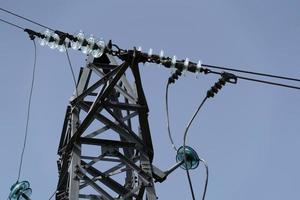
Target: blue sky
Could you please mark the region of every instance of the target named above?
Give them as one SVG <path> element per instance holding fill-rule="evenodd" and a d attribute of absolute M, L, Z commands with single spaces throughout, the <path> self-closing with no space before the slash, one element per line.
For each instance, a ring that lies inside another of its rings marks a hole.
<path fill-rule="evenodd" d="M 260 0 L 244 1 L 233 0 L 149 1 L 73 1 L 1 0 L 1 6 L 54 28 L 72 33 L 82 30 L 107 40 L 111 39 L 123 48 L 142 46 L 145 51 L 152 47 L 157 54 L 162 48 L 169 57 L 175 55 L 183 59 L 187 57 L 196 62 L 201 59 L 204 63 L 295 77 L 299 78 L 300 26 L 299 1 Z M 300 141 L 299 105 L 300 93 L 296 90 L 280 88 L 239 80 L 237 85 L 228 85 L 214 98 L 207 101 L 189 132 L 188 144 L 209 162 L 210 174 L 207 199 L 271 199 L 275 200 L 290 199 L 299 199 L 300 175 L 298 171 L 300 167 L 298 156 Z M 36 82 L 33 97 L 29 135 L 22 178 L 31 181 L 33 192 L 33 199 L 47 199 L 55 188 L 57 179 L 56 153 L 66 107 L 74 89 L 65 54 L 38 46 Z M 29 90 L 33 60 L 33 45 L 24 32 L 0 23 L 1 44 L 0 49 L 0 83 L 1 99 L 0 132 L 2 137 L 0 141 L 0 155 L 2 159 L 0 170 L 0 199 L 6 198 L 9 192 L 9 188 L 16 178 L 25 125 L 26 107 Z M 170 73 L 167 69 L 153 65 L 140 65 L 145 92 L 150 109 L 149 119 L 155 151 L 154 164 L 165 170 L 175 163 L 175 156 L 167 138 L 164 107 L 164 90 L 166 81 Z M 212 75 L 201 75 L 197 80 L 194 74 L 188 74 L 170 88 L 170 101 L 171 123 L 176 144 L 182 144 L 184 127 L 209 88 L 219 77 Z M 184 170 L 178 169 L 163 184 L 157 184 L 156 188 L 159 199 L 191 199 Z M 204 167 L 200 167 L 191 172 L 197 199 L 202 195 L 204 179 Z M 0 12 L 0 17 L 37 31 L 45 31 L 42 28 Z M 80 52 L 69 51 L 76 73 L 85 62 L 85 57 Z"/>

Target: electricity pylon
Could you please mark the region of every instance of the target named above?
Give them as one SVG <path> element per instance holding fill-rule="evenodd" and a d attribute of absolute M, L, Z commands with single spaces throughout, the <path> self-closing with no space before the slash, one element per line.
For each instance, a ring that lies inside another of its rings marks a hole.
<path fill-rule="evenodd" d="M 58 151 L 59 158 L 58 163 L 59 179 L 57 187 L 56 200 L 63 200 L 94 199 L 103 200 L 112 200 L 116 199 L 133 200 L 140 200 L 144 198 L 151 200 L 157 199 L 154 185 L 154 181 L 162 181 L 164 178 L 162 172 L 152 165 L 154 152 L 152 142 L 148 121 L 148 108 L 142 85 L 138 64 L 139 62 L 134 55 L 123 60 L 121 64 L 117 64 L 112 55 L 104 54 L 99 58 L 88 57 L 86 66 L 81 69 L 78 80 L 76 90 L 67 108 Z"/>

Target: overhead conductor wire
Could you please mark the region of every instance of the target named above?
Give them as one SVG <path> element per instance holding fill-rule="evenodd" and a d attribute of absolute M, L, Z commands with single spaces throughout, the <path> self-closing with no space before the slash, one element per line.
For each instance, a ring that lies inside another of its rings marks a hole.
<path fill-rule="evenodd" d="M 273 75 L 262 73 L 248 71 L 229 68 L 213 66 L 211 65 L 202 65 L 202 66 L 210 68 L 220 69 L 239 72 L 242 73 L 250 74 L 255 75 L 267 77 L 280 79 L 300 82 L 300 79 L 286 77 Z M 236 76 L 240 79 L 267 84 L 284 87 L 296 89 L 300 89 L 300 87 L 277 83 L 264 80 L 255 79 L 241 76 Z M 48 29 L 53 31 L 55 30 L 39 23 L 29 19 L 2 8 L 0 8 L 0 10 L 30 22 L 37 25 Z M 189 122 L 184 135 L 184 145 L 185 147 L 186 138 L 189 128 L 191 124 L 206 100 L 206 97 L 193 116 L 190 122 Z M 205 164 L 207 171 L 207 176 L 204 194 L 202 200 L 203 198 L 204 200 L 206 191 L 208 179 L 208 170 L 206 162 L 203 160 L 199 160 Z M 25 29 L 17 25 L 2 19 L 0 19 L 0 21 L 13 26 L 20 29 L 24 30 Z M 174 144 L 172 137 L 170 134 L 171 133 L 170 129 L 168 129 L 169 135 L 173 146 L 177 149 Z M 75 80 L 73 71 L 74 70 L 71 70 L 73 78 L 73 80 Z M 67 52 L 68 61 L 69 61 L 69 57 Z M 168 110 L 167 106 L 166 104 L 167 112 Z M 75 81 L 75 85 L 76 85 L 76 81 Z M 166 98 L 167 100 L 167 96 L 166 94 Z M 26 142 L 25 140 L 25 144 L 26 146 Z M 22 163 L 20 163 L 21 167 Z M 189 174 L 188 169 L 187 172 Z M 69 64 L 71 64 L 70 61 Z M 70 66 L 72 69 L 71 65 Z"/>
<path fill-rule="evenodd" d="M 266 77 L 279 79 L 293 81 L 300 82 L 300 79 L 293 78 L 289 77 L 275 75 L 264 73 L 250 71 L 244 70 L 236 69 L 225 67 L 213 66 L 215 65 L 202 64 L 203 68 L 204 67 L 215 69 L 219 69 L 231 71 L 248 74 Z M 251 78 L 240 76 L 237 78 L 250 81 L 267 84 L 283 87 L 285 87 L 295 89 L 300 89 L 300 87 L 288 85 L 264 80 L 262 80 Z M 42 24 L 27 18 L 8 10 L 0 7 L 0 10 L 7 13 L 32 23 L 34 24 L 53 31 L 55 30 L 51 28 Z M 23 28 L 6 21 L 0 19 L 0 21 L 4 22 L 22 29 L 24 30 Z"/>
<path fill-rule="evenodd" d="M 55 30 L 49 27 L 37 22 L 22 16 L 15 13 L 6 9 L 0 7 L 0 10 L 7 13 L 32 23 L 34 24 L 50 30 L 52 31 L 56 31 Z M 78 93 L 76 83 L 76 79 L 74 73 L 74 72 L 70 59 L 69 54 L 67 48 L 66 49 L 66 54 L 68 61 L 69 65 L 72 75 L 73 80 L 75 85 L 76 93 L 77 97 L 78 95 Z M 23 30 L 25 29 L 19 26 L 9 22 L 5 20 L 0 19 L 0 21 L 2 21 L 3 22 L 11 25 L 21 29 Z"/>
<path fill-rule="evenodd" d="M 21 155 L 19 167 L 17 181 L 18 183 L 21 175 L 23 160 L 24 155 L 27 142 L 28 131 L 30 115 L 31 108 L 31 104 L 33 91 L 35 79 L 36 64 L 36 60 L 37 54 L 36 56 L 37 50 L 35 40 L 32 40 L 34 45 L 34 62 L 32 74 L 32 78 L 31 83 L 29 96 L 27 108 L 26 126 L 25 129 L 24 140 Z"/>
<path fill-rule="evenodd" d="M 206 96 L 198 107 L 197 109 L 188 123 L 185 130 L 184 135 L 183 141 L 184 157 L 185 165 L 187 165 L 187 163 L 185 151 L 187 137 L 189 129 L 196 116 L 197 116 L 200 110 L 208 98 L 207 96 Z M 206 161 L 204 159 L 200 158 L 199 157 L 199 161 L 203 163 L 205 167 L 206 171 L 206 177 L 204 189 L 202 197 L 202 200 L 206 199 L 205 198 L 208 184 L 209 172 L 208 165 Z M 189 184 L 191 191 L 193 199 L 194 200 L 195 200 L 194 192 L 192 183 L 189 171 L 189 170 L 186 166 L 187 179 L 188 177 Z"/>
<path fill-rule="evenodd" d="M 186 167 L 186 172 L 190 189 L 192 197 L 193 200 L 195 200 L 195 196 L 193 187 L 192 182 L 189 171 L 187 167 L 187 163 L 185 151 L 187 135 L 190 127 L 195 118 L 205 102 L 208 98 L 208 96 L 206 96 L 202 102 L 193 115 L 191 119 L 186 127 L 184 134 L 183 142 L 184 156 L 184 160 Z M 182 74 L 180 70 L 176 70 L 170 77 L 166 85 L 165 102 L 166 106 L 167 126 L 169 139 L 171 143 L 174 150 L 177 151 L 177 149 L 173 141 L 172 135 L 171 132 L 169 117 L 168 95 L 169 91 L 169 86 L 171 83 L 175 83 L 179 76 L 183 75 Z M 206 178 L 204 190 L 203 194 L 202 199 L 203 200 L 205 199 L 208 183 L 209 172 L 207 163 L 204 159 L 200 158 L 199 157 L 199 161 L 203 163 L 205 167 L 206 171 Z"/>
<path fill-rule="evenodd" d="M 170 124 L 169 109 L 168 101 L 169 85 L 170 85 L 169 80 L 167 84 L 166 85 L 165 100 L 166 118 L 167 124 L 168 136 L 171 143 L 172 147 L 175 151 L 176 152 L 177 152 L 177 148 L 175 144 L 174 143 L 173 138 L 171 132 Z"/>
<path fill-rule="evenodd" d="M 54 31 L 54 29 L 50 28 L 49 27 L 44 25 L 32 20 L 17 14 L 13 12 L 0 7 L 0 10 L 7 13 L 19 18 L 20 18 L 27 21 L 39 26 L 50 30 Z"/>
<path fill-rule="evenodd" d="M 15 27 L 20 29 L 24 30 L 24 28 L 20 26 L 10 22 L 3 19 L 0 19 L 0 21 L 7 24 Z"/>
<path fill-rule="evenodd" d="M 22 149 L 20 163 L 18 172 L 18 176 L 17 181 L 19 181 L 22 169 L 23 159 L 26 146 L 27 142 L 28 131 L 29 119 L 30 115 L 31 103 L 32 96 L 34 83 L 35 79 L 36 59 L 36 54 L 37 50 L 35 40 L 32 40 L 34 44 L 35 54 L 34 61 L 34 65 L 32 79 L 30 91 L 28 106 L 27 113 L 26 125 L 25 132 L 23 147 Z M 76 91 L 76 95 L 78 96 L 78 91 L 77 89 L 75 76 L 74 71 L 68 52 L 67 48 L 66 50 L 66 54 L 70 69 L 74 83 Z M 12 13 L 1 8 L 0 9 L 1 10 L 2 10 L 9 13 L 14 15 L 31 22 L 35 24 L 39 25 L 50 30 L 54 30 L 50 28 L 23 17 Z M 25 28 L 0 18 L 0 21 L 9 25 L 13 26 L 22 30 L 25 30 Z M 55 190 L 51 195 L 49 198 L 49 200 L 50 200 L 53 198 L 57 191 L 57 189 L 55 189 Z M 67 175 L 67 170 L 66 173 L 63 174 L 62 179 Z M 61 184 L 60 184 L 56 187 L 58 188 Z"/>

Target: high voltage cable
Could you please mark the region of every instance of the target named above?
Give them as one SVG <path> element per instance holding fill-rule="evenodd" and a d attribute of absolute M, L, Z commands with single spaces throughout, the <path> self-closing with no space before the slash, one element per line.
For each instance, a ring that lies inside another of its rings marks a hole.
<path fill-rule="evenodd" d="M 271 74 L 256 72 L 245 70 L 236 69 L 232 68 L 216 66 L 214 65 L 202 64 L 202 66 L 209 68 L 226 70 L 231 71 L 242 73 L 244 73 L 254 75 L 267 77 L 280 79 L 285 80 L 300 82 L 300 79 L 283 76 L 280 76 Z M 55 31 L 55 30 L 47 26 L 20 15 L 6 9 L 0 7 L 0 11 L 1 9 L 2 11 L 17 17 L 32 23 L 34 24 L 50 30 Z M 24 30 L 25 29 L 21 27 L 11 23 L 4 20 L 0 20 L 2 21 L 22 29 Z M 292 86 L 291 88 L 293 88 Z"/>
<path fill-rule="evenodd" d="M 260 79 L 250 78 L 242 76 L 236 75 L 237 78 L 240 79 L 246 80 L 254 82 L 262 83 L 270 85 L 278 86 L 287 88 L 300 90 L 300 87 L 291 85 L 284 84 L 270 81 L 262 80 Z M 219 72 L 209 70 L 208 74 L 209 73 L 216 74 L 221 74 L 223 73 Z"/>
<path fill-rule="evenodd" d="M 44 25 L 32 20 L 22 16 L 13 12 L 0 7 L 0 11 L 1 9 L 2 11 L 12 15 L 14 16 L 22 19 L 32 23 L 34 24 L 50 30 L 54 31 L 54 29 L 50 28 L 49 27 Z"/>
<path fill-rule="evenodd" d="M 23 30 L 26 29 L 20 26 L 5 20 L 0 18 L 0 22 L 1 20 L 2 22 L 15 27 Z"/>
<path fill-rule="evenodd" d="M 207 96 L 206 96 L 201 103 L 197 109 L 188 123 L 185 130 L 183 139 L 183 143 L 184 155 L 186 155 L 185 153 L 186 141 L 189 129 L 192 123 L 200 110 L 201 109 L 208 98 Z M 204 163 L 206 170 L 206 178 L 205 185 L 202 197 L 202 200 L 206 199 L 205 198 L 207 189 L 208 181 L 209 172 L 207 163 L 204 159 L 200 158 L 199 158 L 202 163 Z M 189 170 L 186 166 L 186 171 L 189 184 L 191 192 L 193 199 L 194 200 L 195 200 L 194 191 L 192 183 L 189 172 Z M 186 158 L 186 156 L 184 156 L 185 165 L 187 163 Z"/>
<path fill-rule="evenodd" d="M 267 77 L 280 79 L 292 81 L 300 82 L 300 79 L 293 78 L 282 76 L 275 75 L 263 73 L 255 72 L 246 70 L 232 69 L 234 68 L 221 67 L 212 65 L 202 64 L 203 68 L 204 67 L 215 69 L 218 69 L 232 71 L 242 73 L 250 74 L 259 76 L 263 76 Z"/>
<path fill-rule="evenodd" d="M 167 124 L 168 136 L 171 143 L 172 147 L 175 151 L 176 152 L 177 152 L 177 148 L 175 144 L 174 143 L 173 138 L 171 133 L 170 122 L 169 112 L 168 99 L 168 95 L 169 91 L 168 93 L 170 83 L 169 82 L 166 84 L 165 97 L 165 102 L 166 116 Z"/>
<path fill-rule="evenodd" d="M 185 164 L 186 173 L 188 180 L 188 182 L 193 200 L 195 200 L 195 195 L 192 182 L 187 164 L 186 151 L 186 140 L 188 131 L 193 121 L 201 108 L 209 96 L 208 97 L 208 92 L 206 97 L 202 102 L 193 115 L 191 120 L 189 121 L 184 133 L 183 144 L 184 166 Z M 173 140 L 170 128 L 169 115 L 168 98 L 169 88 L 170 84 L 175 83 L 176 80 L 182 75 L 181 71 L 177 69 L 169 78 L 166 85 L 165 96 L 166 111 L 167 121 L 167 126 L 169 139 L 172 145 L 172 146 L 177 153 L 178 155 L 178 151 L 173 141 Z M 205 198 L 208 184 L 208 179 L 209 171 L 207 162 L 203 159 L 202 158 L 198 158 L 200 162 L 204 164 L 206 171 L 206 178 L 204 190 L 202 197 L 202 200 L 206 199 Z M 221 73 L 222 77 L 225 75 Z"/>
<path fill-rule="evenodd" d="M 29 100 L 28 107 L 26 124 L 25 135 L 23 146 L 21 154 L 21 158 L 18 172 L 18 176 L 17 181 L 19 181 L 21 173 L 23 161 L 23 158 L 27 142 L 28 130 L 29 120 L 31 104 L 32 95 L 35 77 L 36 61 L 36 45 L 35 40 L 32 40 L 34 44 L 35 53 L 34 64 L 32 80 L 31 85 Z M 68 51 L 66 48 L 66 54 L 71 73 L 73 79 L 76 92 L 77 97 L 78 96 L 78 92 L 76 82 L 76 80 L 73 67 L 68 53 Z M 41 24 L 33 21 L 26 18 L 13 13 L 2 8 L 0 8 L 0 10 L 4 11 L 8 13 L 21 18 L 25 20 L 33 23 L 42 27 L 47 28 L 50 30 L 54 30 Z M 4 20 L 0 18 L 0 21 L 9 25 L 13 26 L 22 30 L 24 30 L 26 29 L 22 27 L 11 22 Z M 57 189 L 55 189 L 55 190 L 49 198 L 49 200 L 50 200 L 53 198 L 57 191 Z M 62 178 L 64 178 L 65 177 L 67 173 L 65 173 Z"/>
<path fill-rule="evenodd" d="M 27 111 L 26 123 L 25 132 L 24 140 L 22 149 L 20 161 L 18 173 L 17 182 L 19 181 L 22 169 L 23 159 L 26 146 L 27 142 L 28 130 L 30 116 L 31 106 L 32 95 L 33 91 L 35 78 L 36 64 L 36 54 L 37 50 L 35 41 L 33 40 L 32 39 L 34 46 L 34 62 L 32 74 L 32 78 L 31 82 L 29 98 L 28 102 Z"/>
<path fill-rule="evenodd" d="M 300 82 L 300 79 L 293 78 L 263 73 L 235 69 L 229 68 L 221 67 L 210 65 L 201 65 L 208 68 L 210 68 L 219 69 L 238 72 L 248 74 L 266 77 L 286 80 Z M 283 84 L 274 82 L 256 79 L 246 77 L 242 76 L 236 76 L 237 78 L 245 80 L 251 81 L 268 84 L 278 86 L 296 89 L 300 89 L 300 87 Z M 37 25 L 53 31 L 55 30 L 48 27 L 29 19 L 2 8 L 0 8 L 0 10 L 30 22 Z M 185 148 L 186 139 L 189 128 L 191 125 L 194 119 L 203 105 L 207 98 L 207 96 L 200 105 L 197 110 L 194 114 L 188 125 L 184 134 L 184 146 Z M 208 168 L 206 162 L 203 160 L 201 160 L 204 164 L 206 168 L 207 177 L 204 192 L 202 199 L 204 199 L 206 191 L 208 179 Z M 18 28 L 24 30 L 22 27 L 2 19 L 0 19 L 0 21 Z M 67 51 L 67 56 L 71 70 L 73 78 L 74 81 L 75 79 L 74 73 L 73 71 L 69 56 Z M 193 190 L 192 187 L 193 187 L 190 178 L 189 179 L 191 190 Z M 209 73 L 222 74 L 219 72 L 212 72 L 212 71 Z M 75 82 L 75 86 L 76 86 L 76 80 Z M 76 91 L 76 92 L 78 96 L 78 92 Z M 34 43 L 35 44 L 35 48 L 36 48 L 36 44 Z M 26 141 L 23 142 L 26 144 Z M 36 51 L 35 49 L 35 53 L 36 55 Z M 20 166 L 22 165 L 20 162 Z M 77 91 L 77 86 L 76 88 Z M 31 101 L 31 96 L 30 99 Z M 188 169 L 187 172 L 188 174 Z"/>
<path fill-rule="evenodd" d="M 203 67 L 211 68 L 215 69 L 219 69 L 231 71 L 248 74 L 266 77 L 292 81 L 300 82 L 300 79 L 282 76 L 275 75 L 264 73 L 236 69 L 224 67 L 214 66 L 215 65 L 202 64 Z M 295 89 L 299 89 L 300 91 L 300 87 L 283 84 L 270 81 L 261 80 L 257 79 L 240 76 L 238 77 L 241 79 L 261 83 L 273 85 L 283 87 Z M 0 7 L 0 10 L 7 13 L 27 21 L 47 29 L 54 31 L 54 29 L 27 18 L 8 10 Z M 21 29 L 23 30 L 25 29 L 17 25 L 2 19 L 0 19 L 0 21 L 11 25 Z"/>

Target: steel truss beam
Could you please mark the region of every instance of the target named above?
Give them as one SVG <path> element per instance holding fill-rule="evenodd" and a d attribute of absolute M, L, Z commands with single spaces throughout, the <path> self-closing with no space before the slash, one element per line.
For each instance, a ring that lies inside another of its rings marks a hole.
<path fill-rule="evenodd" d="M 59 158 L 58 162 L 59 178 L 56 197 L 57 200 L 75 200 L 82 199 L 113 200 L 117 199 L 124 200 L 141 200 L 144 198 L 148 200 L 157 200 L 154 185 L 154 174 L 152 165 L 153 155 L 153 149 L 151 136 L 148 121 L 148 107 L 142 86 L 140 74 L 137 60 L 134 56 L 118 65 L 110 55 L 104 55 L 98 59 L 89 58 L 85 67 L 81 69 L 79 76 L 76 90 L 70 104 L 67 108 L 58 151 Z M 130 72 L 133 80 L 131 85 L 127 77 Z"/>

